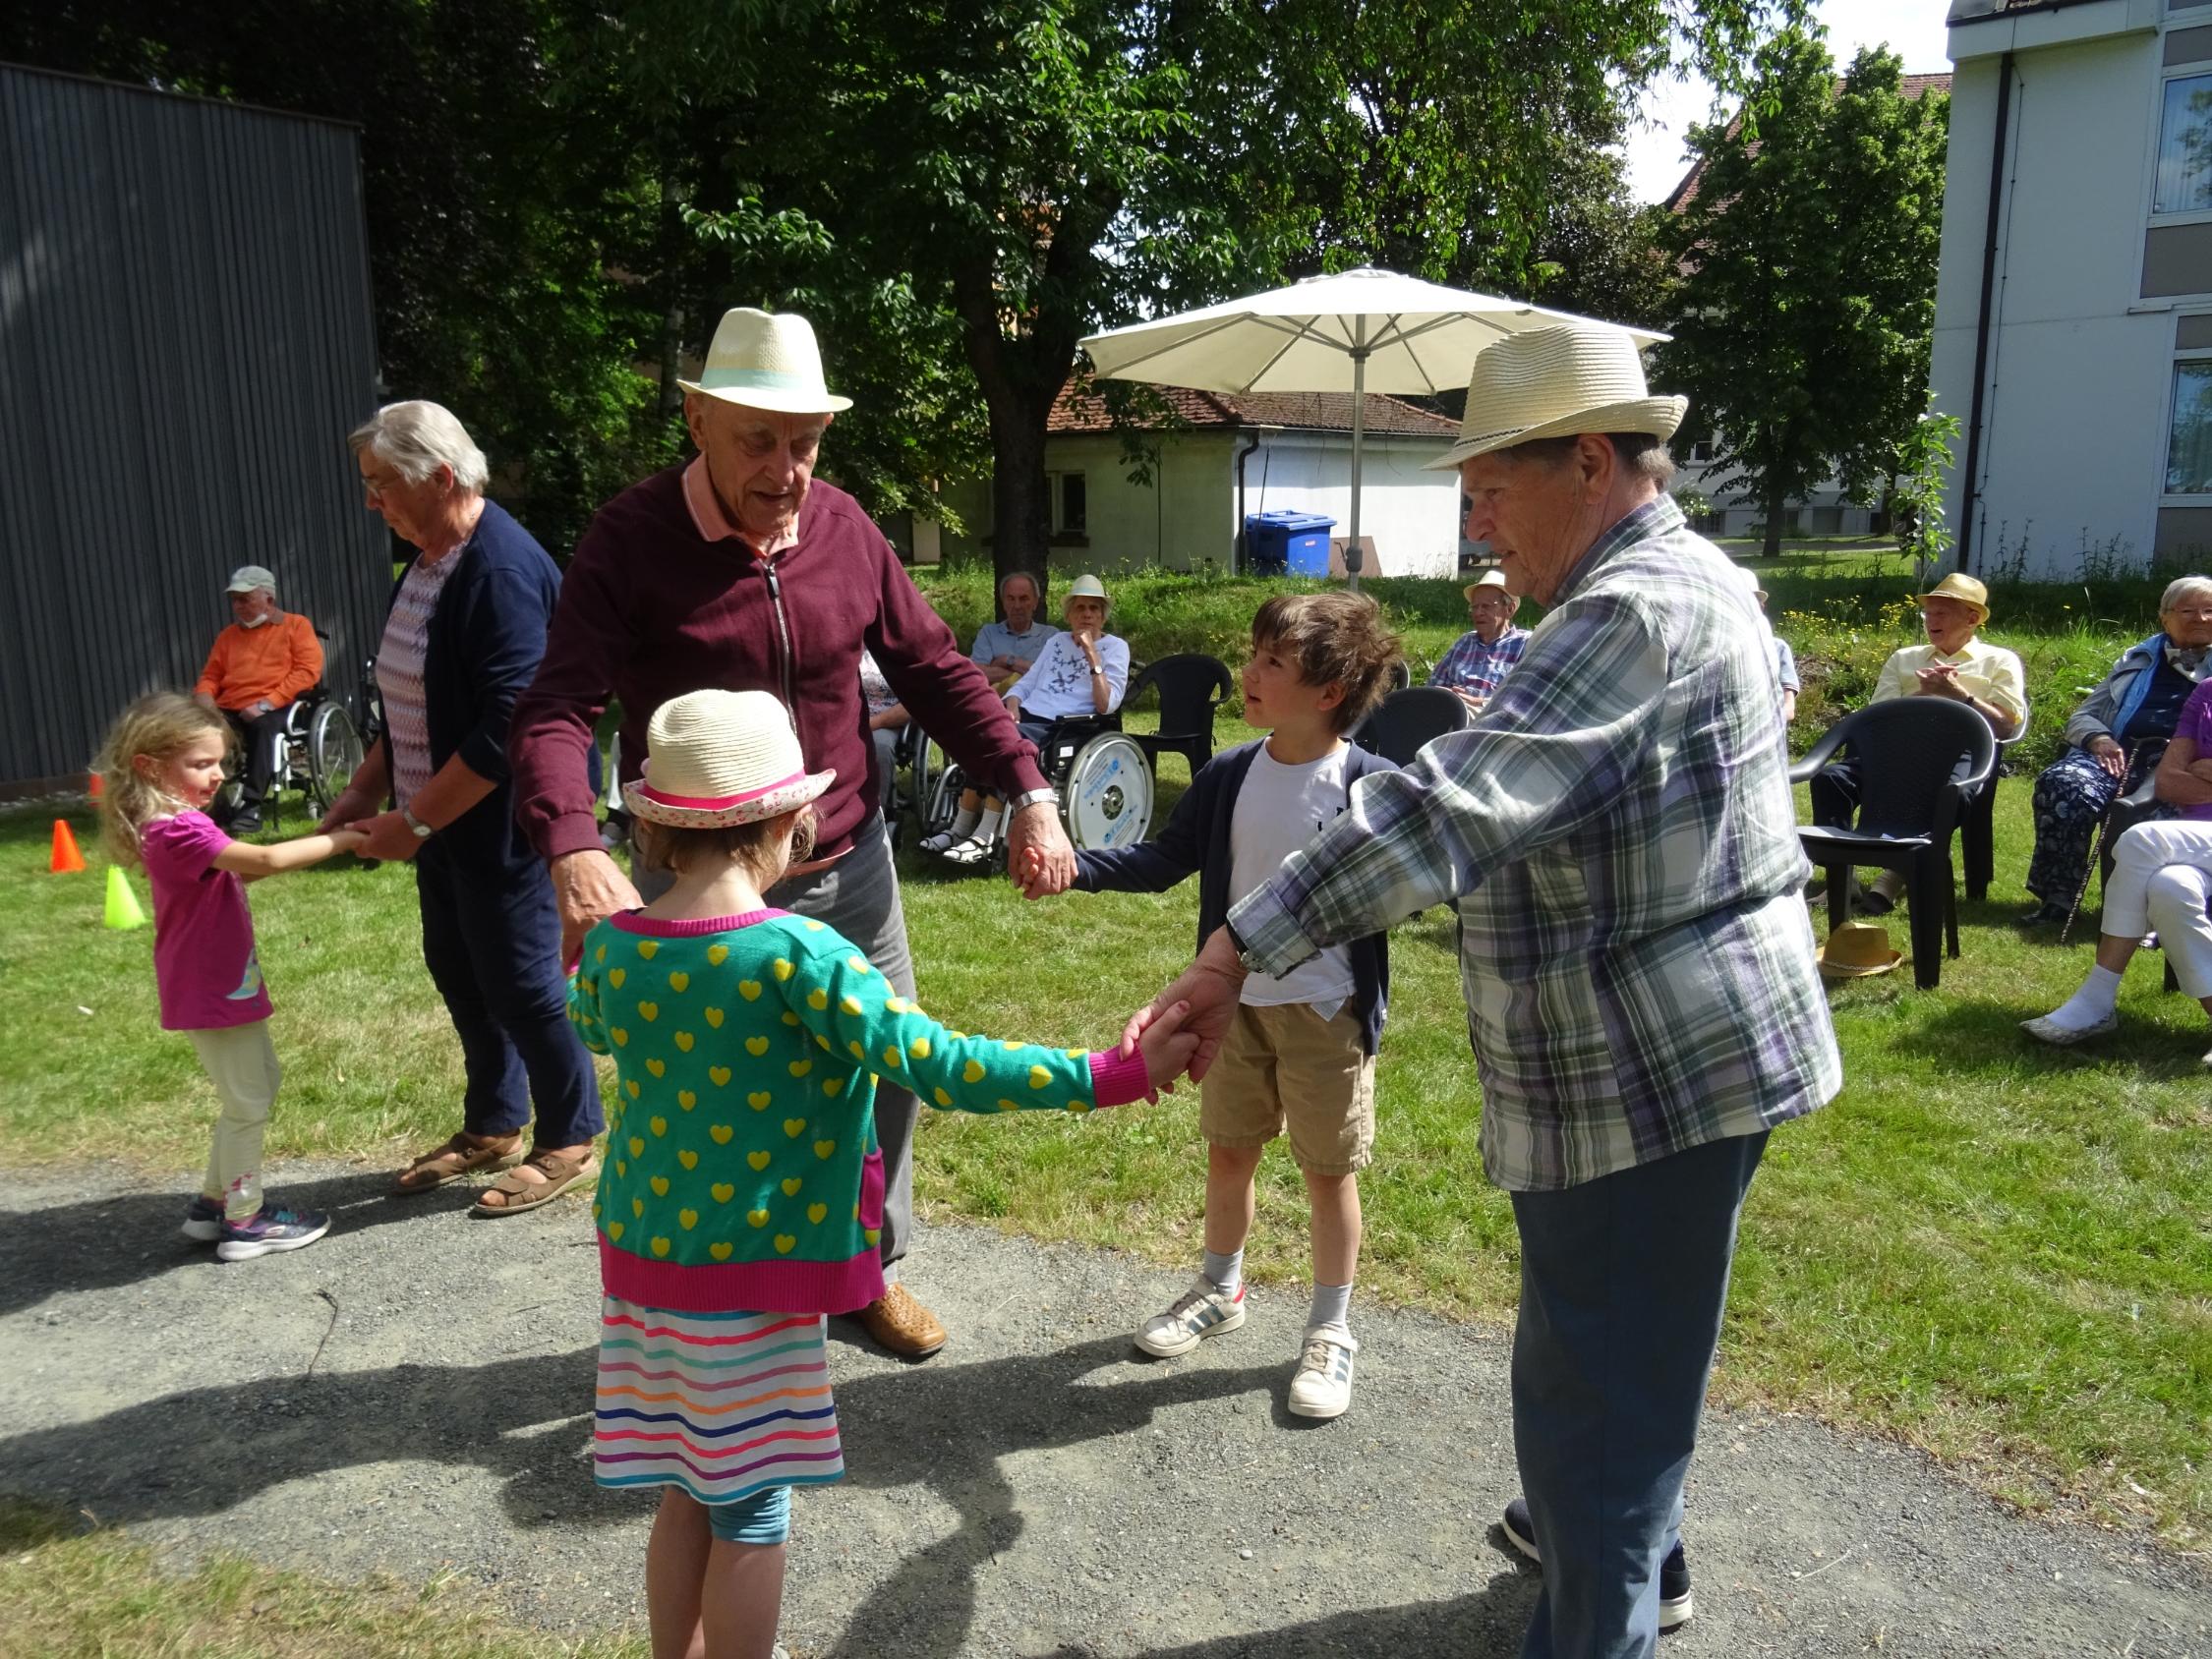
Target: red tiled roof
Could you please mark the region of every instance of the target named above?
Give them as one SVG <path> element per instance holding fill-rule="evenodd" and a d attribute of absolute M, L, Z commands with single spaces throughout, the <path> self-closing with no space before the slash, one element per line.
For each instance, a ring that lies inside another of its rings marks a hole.
<path fill-rule="evenodd" d="M 1700 157 L 1662 202 L 1667 211 L 1678 213 L 1684 211 L 1697 198 L 1706 164 Z M 1933 90 L 1950 95 L 1952 76 L 1946 72 L 1930 74 L 1908 74 L 1900 77 L 1900 96 L 1917 99 Z M 1741 125 L 1741 114 L 1729 120 L 1728 131 L 1732 136 Z M 1839 77 L 1835 85 L 1839 91 L 1843 84 Z M 1758 146 L 1755 141 L 1751 147 L 1755 154 Z"/>
<path fill-rule="evenodd" d="M 1182 421 L 1196 429 L 1220 429 L 1254 426 L 1350 432 L 1354 401 L 1350 393 L 1262 393 L 1235 395 L 1164 386 L 1155 388 Z M 1368 432 L 1435 435 L 1457 433 L 1456 422 L 1383 394 L 1369 393 L 1366 399 L 1365 426 Z M 1060 392 L 1048 420 L 1048 432 L 1106 432 L 1113 429 L 1103 401 L 1095 391 L 1079 390 L 1073 381 Z"/>

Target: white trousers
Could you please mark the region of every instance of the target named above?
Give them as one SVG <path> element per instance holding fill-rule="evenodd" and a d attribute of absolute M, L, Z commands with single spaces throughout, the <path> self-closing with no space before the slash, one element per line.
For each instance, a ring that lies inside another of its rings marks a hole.
<path fill-rule="evenodd" d="M 281 1071 L 268 1033 L 268 1022 L 264 1019 L 241 1026 L 189 1032 L 201 1061 L 222 1102 L 214 1131 L 204 1195 L 221 1201 L 230 1220 L 243 1222 L 262 1208 L 261 1167 L 265 1124 L 280 1083 Z"/>
<path fill-rule="evenodd" d="M 2212 822 L 2183 820 L 2136 825 L 2115 842 L 2113 872 L 2103 890 L 2102 934 L 2133 939 L 2155 930 L 2183 992 L 2199 1000 L 2212 995 L 2212 919 L 2206 908 L 2212 897 Z"/>

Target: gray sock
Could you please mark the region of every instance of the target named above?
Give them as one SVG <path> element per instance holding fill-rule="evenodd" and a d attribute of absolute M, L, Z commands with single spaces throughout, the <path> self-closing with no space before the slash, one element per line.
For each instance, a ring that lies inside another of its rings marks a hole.
<path fill-rule="evenodd" d="M 1201 1274 L 1224 1296 L 1234 1298 L 1241 1287 L 1244 1252 L 1241 1248 L 1233 1253 L 1217 1253 L 1209 1250 L 1204 1252 Z"/>
<path fill-rule="evenodd" d="M 1331 1324 L 1348 1329 L 1348 1307 L 1353 1285 L 1348 1283 L 1340 1286 L 1327 1286 L 1316 1284 L 1313 1288 L 1307 1325 L 1309 1329 Z"/>

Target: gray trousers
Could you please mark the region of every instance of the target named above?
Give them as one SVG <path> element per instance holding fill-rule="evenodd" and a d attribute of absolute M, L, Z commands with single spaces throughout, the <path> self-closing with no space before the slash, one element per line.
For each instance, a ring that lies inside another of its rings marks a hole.
<path fill-rule="evenodd" d="M 916 991 L 899 886 L 882 819 L 871 814 L 858 829 L 852 850 L 825 869 L 773 887 L 764 895 L 770 905 L 827 924 L 852 943 L 902 998 L 914 999 Z M 887 1282 L 898 1282 L 898 1265 L 907 1252 L 913 1228 L 912 1142 L 917 1107 L 912 1094 L 883 1078 L 876 1090 L 875 1122 L 883 1160 L 885 1187 L 881 1255 Z M 633 878 L 642 898 L 649 903 L 669 890 L 673 877 L 667 870 L 640 867 Z"/>

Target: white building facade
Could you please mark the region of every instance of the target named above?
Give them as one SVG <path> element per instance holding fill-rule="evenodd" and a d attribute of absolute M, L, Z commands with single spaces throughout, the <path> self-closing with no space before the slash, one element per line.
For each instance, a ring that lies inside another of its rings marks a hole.
<path fill-rule="evenodd" d="M 2124 570 L 2212 568 L 2212 4 L 2193 0 L 1954 0 L 1949 21 L 1954 75 L 1932 378 L 1936 405 L 1961 422 L 1946 507 L 1964 569 L 2054 580 Z"/>

